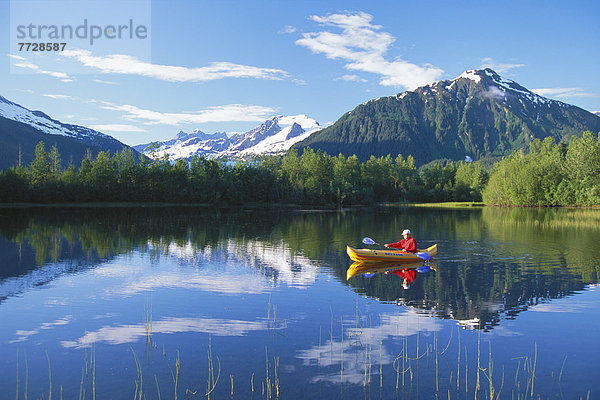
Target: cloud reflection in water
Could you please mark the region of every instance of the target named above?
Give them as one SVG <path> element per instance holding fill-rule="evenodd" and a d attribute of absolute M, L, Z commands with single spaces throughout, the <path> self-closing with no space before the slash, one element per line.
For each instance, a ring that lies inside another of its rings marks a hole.
<path fill-rule="evenodd" d="M 44 322 L 38 327 L 31 330 L 18 330 L 15 332 L 18 338 L 9 342 L 10 343 L 22 342 L 30 338 L 30 336 L 38 334 L 42 330 L 47 330 L 52 329 L 57 326 L 68 325 L 73 319 L 73 315 L 67 315 L 63 317 L 56 320 L 52 322 Z"/>
<path fill-rule="evenodd" d="M 315 365 L 319 363 L 320 367 L 327 370 L 312 378 L 312 382 L 324 381 L 338 384 L 342 378 L 340 368 L 343 361 L 343 379 L 344 383 L 361 384 L 365 378 L 365 370 L 368 366 L 370 361 L 372 374 L 378 374 L 378 366 L 380 362 L 384 365 L 391 364 L 398 355 L 389 352 L 383 343 L 384 340 L 396 339 L 419 334 L 426 334 L 440 329 L 440 322 L 431 316 L 424 316 L 415 309 L 409 307 L 401 314 L 382 314 L 379 326 L 344 328 L 344 340 L 329 340 L 320 346 L 314 346 L 308 349 L 298 351 L 297 356 L 306 365 Z M 367 348 L 369 353 L 367 361 L 365 354 Z M 359 320 L 359 326 L 365 322 Z M 414 353 L 416 349 L 410 349 Z M 397 347 L 401 348 L 401 344 Z"/>
<path fill-rule="evenodd" d="M 127 268 L 116 264 L 106 264 L 94 271 L 95 274 L 112 278 L 124 278 L 120 288 L 107 288 L 104 293 L 109 296 L 114 295 L 129 296 L 162 288 L 173 289 L 187 289 L 226 294 L 265 294 L 274 284 L 283 283 L 288 286 L 303 289 L 307 288 L 317 280 L 318 266 L 307 258 L 300 254 L 294 254 L 285 243 L 269 244 L 256 240 L 249 240 L 241 242 L 231 239 L 216 247 L 207 246 L 203 249 L 196 248 L 191 242 L 183 244 L 172 242 L 167 245 L 155 245 L 148 243 L 150 251 L 158 251 L 158 247 L 167 249 L 161 253 L 177 263 L 175 269 L 172 265 L 167 271 L 127 266 Z"/>
<path fill-rule="evenodd" d="M 152 322 L 152 334 L 173 334 L 189 332 L 194 332 L 214 335 L 215 336 L 243 336 L 252 331 L 267 330 L 267 321 L 253 321 L 218 319 L 216 318 L 181 318 L 171 317 Z M 87 333 L 75 341 L 61 341 L 62 346 L 66 348 L 78 348 L 87 347 L 94 343 L 105 342 L 109 344 L 116 345 L 135 342 L 146 337 L 147 332 L 145 324 L 133 324 L 129 325 L 106 326 L 94 331 Z"/>

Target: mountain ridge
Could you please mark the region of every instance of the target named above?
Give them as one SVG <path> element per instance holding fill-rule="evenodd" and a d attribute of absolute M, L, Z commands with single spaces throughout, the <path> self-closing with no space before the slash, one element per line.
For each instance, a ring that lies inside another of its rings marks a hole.
<path fill-rule="evenodd" d="M 259 154 L 280 155 L 292 148 L 301 150 L 307 147 L 322 150 L 331 155 L 341 154 L 348 156 L 356 154 L 363 162 L 372 156 L 399 155 L 413 155 L 417 167 L 438 160 L 474 160 L 499 158 L 521 148 L 526 148 L 531 141 L 551 136 L 558 142 L 568 140 L 571 135 L 580 135 L 585 131 L 600 132 L 600 111 L 589 112 L 578 107 L 540 96 L 514 81 L 487 69 L 465 71 L 453 80 L 443 80 L 408 91 L 367 101 L 341 116 L 333 125 L 323 128 L 314 120 L 303 114 L 288 116 L 273 116 L 251 130 L 241 133 L 216 132 L 210 135 L 197 129 L 190 133 L 179 131 L 172 139 L 133 146 L 133 150 L 149 155 L 190 160 L 194 155 L 231 159 Z M 33 111 L 0 96 L 0 168 L 6 169 L 20 162 L 25 165 L 33 159 L 35 145 L 42 140 L 49 147 L 56 143 L 64 160 L 76 163 L 83 158 L 88 148 L 95 154 L 102 150 L 119 151 L 129 147 L 110 136 L 86 127 L 63 123 L 40 111 Z"/>
<path fill-rule="evenodd" d="M 212 158 L 219 158 L 224 157 L 228 159 L 262 154 L 273 155 L 283 154 L 294 144 L 306 138 L 319 129 L 320 125 L 314 120 L 303 114 L 289 116 L 278 115 L 270 118 L 258 126 L 246 132 L 228 134 L 224 132 L 217 132 L 210 135 L 196 129 L 192 134 L 179 131 L 174 138 L 164 141 L 151 142 L 134 146 L 136 150 L 148 155 L 152 155 L 158 157 L 166 155 L 172 160 L 183 159 L 189 160 L 196 155 Z"/>
<path fill-rule="evenodd" d="M 408 91 L 367 101 L 341 116 L 334 124 L 315 133 L 292 147 L 301 150 L 307 147 L 322 150 L 331 155 L 343 154 L 347 156 L 355 154 L 363 161 L 372 156 L 398 155 L 413 156 L 418 166 L 439 159 L 464 160 L 467 156 L 474 160 L 505 156 L 518 149 L 525 147 L 533 140 L 552 136 L 559 142 L 577 134 L 581 135 L 585 130 L 600 131 L 600 117 L 578 107 L 538 95 L 512 80 L 501 76 L 490 68 L 478 70 L 469 70 L 452 80 L 443 80 Z"/>
<path fill-rule="evenodd" d="M 63 123 L 53 118 L 41 111 L 32 111 L 0 95 L 0 169 L 6 169 L 19 164 L 26 165 L 34 159 L 35 147 L 40 141 L 45 142 L 47 148 L 56 145 L 64 162 L 77 164 L 86 155 L 88 148 L 94 156 L 99 152 L 105 150 L 113 153 L 129 147 L 111 136 L 87 127 L 71 124 Z"/>

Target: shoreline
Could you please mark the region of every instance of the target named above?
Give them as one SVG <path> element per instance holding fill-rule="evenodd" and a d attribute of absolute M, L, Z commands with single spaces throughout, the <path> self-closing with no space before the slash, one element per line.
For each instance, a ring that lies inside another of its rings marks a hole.
<path fill-rule="evenodd" d="M 341 206 L 332 204 L 328 205 L 314 205 L 298 204 L 276 203 L 251 203 L 235 205 L 225 204 L 197 203 L 146 202 L 87 202 L 85 203 L 0 203 L 0 209 L 52 208 L 169 208 L 173 207 L 188 208 L 207 208 L 230 209 L 291 209 L 303 211 L 334 210 L 343 210 L 359 208 L 386 207 L 390 208 L 399 207 L 434 208 L 465 208 L 469 209 L 489 207 L 502 208 L 533 208 L 546 209 L 550 208 L 559 209 L 600 209 L 600 205 L 582 206 L 573 205 L 569 206 L 504 206 L 489 204 L 485 204 L 482 202 L 438 202 L 426 203 L 420 202 L 384 203 L 348 205 Z"/>

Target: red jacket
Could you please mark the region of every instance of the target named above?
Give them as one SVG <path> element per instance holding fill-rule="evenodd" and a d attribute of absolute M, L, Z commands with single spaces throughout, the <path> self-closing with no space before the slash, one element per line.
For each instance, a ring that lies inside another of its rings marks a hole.
<path fill-rule="evenodd" d="M 412 252 L 413 253 L 417 251 L 417 244 L 415 239 L 411 237 L 409 238 L 400 240 L 399 242 L 387 244 L 386 246 L 399 249 L 403 249 L 408 252 Z"/>
<path fill-rule="evenodd" d="M 398 269 L 391 272 L 405 279 L 409 282 L 413 282 L 415 279 L 416 275 L 416 271 L 412 269 Z"/>

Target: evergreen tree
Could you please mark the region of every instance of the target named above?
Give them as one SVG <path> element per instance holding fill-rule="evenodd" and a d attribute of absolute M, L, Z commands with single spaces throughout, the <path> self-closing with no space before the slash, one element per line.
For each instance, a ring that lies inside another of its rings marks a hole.
<path fill-rule="evenodd" d="M 51 171 L 51 175 L 54 179 L 58 179 L 59 178 L 62 171 L 60 153 L 59 155 L 58 149 L 56 145 L 53 145 L 49 155 L 50 165 Z"/>
<path fill-rule="evenodd" d="M 35 151 L 35 157 L 30 166 L 29 170 L 31 177 L 31 182 L 33 186 L 38 186 L 47 183 L 51 176 L 52 169 L 50 159 L 45 147 L 44 141 L 40 141 L 36 146 Z"/>

